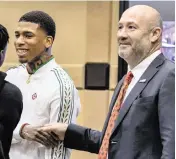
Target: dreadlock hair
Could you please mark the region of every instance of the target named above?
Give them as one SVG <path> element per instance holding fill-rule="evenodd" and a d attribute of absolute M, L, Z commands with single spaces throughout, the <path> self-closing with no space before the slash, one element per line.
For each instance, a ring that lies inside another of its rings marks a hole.
<path fill-rule="evenodd" d="M 54 41 L 56 30 L 55 23 L 53 19 L 46 13 L 42 11 L 31 11 L 27 13 L 22 16 L 19 20 L 19 22 L 25 21 L 23 22 L 29 22 L 39 24 L 39 27 L 43 29 L 46 33 L 48 36 L 52 36 Z"/>
<path fill-rule="evenodd" d="M 9 39 L 9 35 L 6 28 L 2 25 L 0 23 L 0 52 L 5 49 L 5 48 L 7 44 Z"/>

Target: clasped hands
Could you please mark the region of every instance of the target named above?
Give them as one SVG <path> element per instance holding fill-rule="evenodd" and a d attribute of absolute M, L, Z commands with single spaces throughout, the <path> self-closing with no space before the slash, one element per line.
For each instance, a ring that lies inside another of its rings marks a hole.
<path fill-rule="evenodd" d="M 66 129 L 67 131 L 68 124 L 60 123 L 56 123 L 52 124 L 47 124 L 43 126 L 39 126 L 25 125 L 22 130 L 21 132 L 21 136 L 25 139 L 29 141 L 35 141 L 49 148 L 52 147 L 57 147 L 58 145 L 58 141 L 62 141 L 64 140 Z"/>

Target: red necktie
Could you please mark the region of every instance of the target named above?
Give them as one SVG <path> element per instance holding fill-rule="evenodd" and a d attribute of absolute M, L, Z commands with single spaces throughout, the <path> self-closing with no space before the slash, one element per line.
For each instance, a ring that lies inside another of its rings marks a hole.
<path fill-rule="evenodd" d="M 122 86 L 116 102 L 116 105 L 114 106 L 112 111 L 111 114 L 106 130 L 102 143 L 102 144 L 99 151 L 98 158 L 99 159 L 107 159 L 108 150 L 109 146 L 109 140 L 117 118 L 119 113 L 119 111 L 121 107 L 123 100 L 124 97 L 127 89 L 133 77 L 133 75 L 131 71 L 126 75 L 126 76 Z"/>

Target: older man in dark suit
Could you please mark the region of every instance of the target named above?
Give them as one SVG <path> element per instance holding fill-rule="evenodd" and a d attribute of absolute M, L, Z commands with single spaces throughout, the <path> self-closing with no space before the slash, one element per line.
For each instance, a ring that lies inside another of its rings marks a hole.
<path fill-rule="evenodd" d="M 9 159 L 9 151 L 11 144 L 13 131 L 15 128 L 20 119 L 20 118 L 22 111 L 23 106 L 22 101 L 22 95 L 19 89 L 14 85 L 4 80 L 6 76 L 6 73 L 0 71 L 0 159 Z M 0 66 L 3 64 L 5 56 L 7 44 L 9 38 L 8 33 L 5 27 L 4 26 L 0 25 Z"/>
<path fill-rule="evenodd" d="M 97 153 L 99 159 L 175 159 L 175 147 L 174 149 L 175 138 L 175 65 L 164 57 L 160 50 L 162 43 L 162 21 L 159 13 L 154 8 L 143 5 L 137 5 L 126 10 L 123 14 L 119 22 L 117 35 L 119 47 L 119 56 L 123 58 L 129 65 L 129 70 L 126 76 L 118 83 L 111 101 L 110 108 L 102 132 L 100 132 L 72 124 L 68 125 L 59 123 L 47 125 L 39 130 L 42 131 L 46 131 L 56 134 L 59 140 L 64 140 L 64 145 L 70 148 Z"/>

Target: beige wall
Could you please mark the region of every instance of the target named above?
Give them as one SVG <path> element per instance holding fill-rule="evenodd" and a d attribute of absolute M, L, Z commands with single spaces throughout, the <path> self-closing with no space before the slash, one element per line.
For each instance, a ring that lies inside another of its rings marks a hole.
<path fill-rule="evenodd" d="M 17 25 L 17 22 L 21 15 L 28 11 L 35 10 L 43 10 L 50 14 L 55 20 L 57 27 L 57 32 L 55 42 L 53 46 L 53 53 L 56 58 L 56 61 L 70 74 L 79 90 L 82 106 L 81 112 L 78 118 L 78 123 L 82 125 L 96 129 L 101 130 L 108 110 L 108 106 L 114 89 L 117 82 L 117 56 L 116 35 L 118 15 L 118 2 L 103 1 L 95 2 L 34 2 L 4 2 L 0 1 L 0 22 L 7 27 L 10 35 L 10 40 L 6 60 L 1 70 L 6 70 L 10 66 L 18 64 L 13 45 L 14 37 L 14 31 Z M 110 90 L 104 91 L 98 91 L 84 90 L 84 66 L 86 62 L 106 62 L 110 64 Z M 83 152 L 73 151 L 71 159 L 96 159 L 97 156 L 89 153 Z"/>

